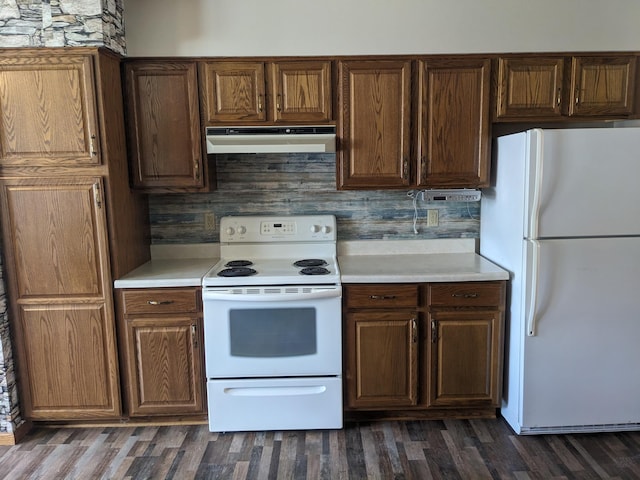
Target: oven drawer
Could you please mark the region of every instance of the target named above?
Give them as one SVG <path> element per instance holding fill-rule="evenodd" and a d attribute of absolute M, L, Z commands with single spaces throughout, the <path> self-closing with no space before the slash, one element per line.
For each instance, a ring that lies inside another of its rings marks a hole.
<path fill-rule="evenodd" d="M 418 284 L 364 284 L 362 285 L 352 285 L 344 286 L 345 304 L 347 308 L 413 308 L 417 306 L 418 302 Z"/>
<path fill-rule="evenodd" d="M 446 283 L 430 284 L 428 288 L 428 304 L 432 307 L 486 307 L 499 306 L 503 304 L 503 286 L 502 282 L 455 282 L 453 283 Z"/>
<path fill-rule="evenodd" d="M 342 377 L 302 377 L 294 378 L 208 380 L 207 385 L 209 408 L 209 428 L 211 432 L 281 430 L 339 429 L 343 426 Z"/>
<path fill-rule="evenodd" d="M 200 311 L 201 297 L 200 288 L 156 288 L 134 289 L 126 289 L 122 290 L 123 309 L 125 314 L 159 314 L 182 313 L 194 313 Z"/>

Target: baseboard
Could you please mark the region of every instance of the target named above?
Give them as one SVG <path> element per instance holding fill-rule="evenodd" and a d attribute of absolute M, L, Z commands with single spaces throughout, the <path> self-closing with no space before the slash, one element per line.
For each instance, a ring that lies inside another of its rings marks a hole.
<path fill-rule="evenodd" d="M 32 422 L 23 422 L 14 432 L 8 433 L 0 433 L 0 446 L 10 446 L 18 444 L 28 433 L 32 427 Z"/>

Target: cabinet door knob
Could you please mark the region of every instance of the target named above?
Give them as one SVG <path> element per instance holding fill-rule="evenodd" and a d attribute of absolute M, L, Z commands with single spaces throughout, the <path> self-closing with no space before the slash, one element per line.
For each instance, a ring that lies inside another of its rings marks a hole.
<path fill-rule="evenodd" d="M 417 343 L 418 339 L 417 330 L 417 320 L 415 317 L 411 319 L 412 325 L 412 337 L 413 343 Z"/>
<path fill-rule="evenodd" d="M 258 111 L 261 112 L 263 111 L 263 96 L 264 95 L 260 94 L 258 96 Z"/>
<path fill-rule="evenodd" d="M 438 338 L 438 334 L 437 330 L 438 326 L 436 320 L 432 320 L 431 323 L 431 339 L 432 343 L 437 343 Z"/>

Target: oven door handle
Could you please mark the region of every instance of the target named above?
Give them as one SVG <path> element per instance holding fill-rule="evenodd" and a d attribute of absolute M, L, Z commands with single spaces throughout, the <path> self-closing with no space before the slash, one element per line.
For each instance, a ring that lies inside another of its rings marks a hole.
<path fill-rule="evenodd" d="M 223 291 L 210 292 L 203 290 L 203 300 L 222 300 L 240 302 L 274 302 L 308 300 L 340 297 L 342 293 L 342 288 L 327 289 L 309 292 L 281 293 L 260 293 L 252 294 L 230 293 Z M 232 293 L 232 290 L 227 291 Z"/>

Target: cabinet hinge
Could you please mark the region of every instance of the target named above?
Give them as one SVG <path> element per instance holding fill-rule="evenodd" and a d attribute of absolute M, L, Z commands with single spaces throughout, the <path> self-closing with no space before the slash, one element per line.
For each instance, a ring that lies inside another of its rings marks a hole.
<path fill-rule="evenodd" d="M 100 185 L 99 183 L 95 183 L 93 186 L 94 194 L 94 196 L 97 208 L 101 209 L 102 207 L 102 195 Z"/>
<path fill-rule="evenodd" d="M 191 324 L 191 329 L 192 341 L 194 348 L 198 348 L 197 329 L 196 325 L 195 324 Z"/>

